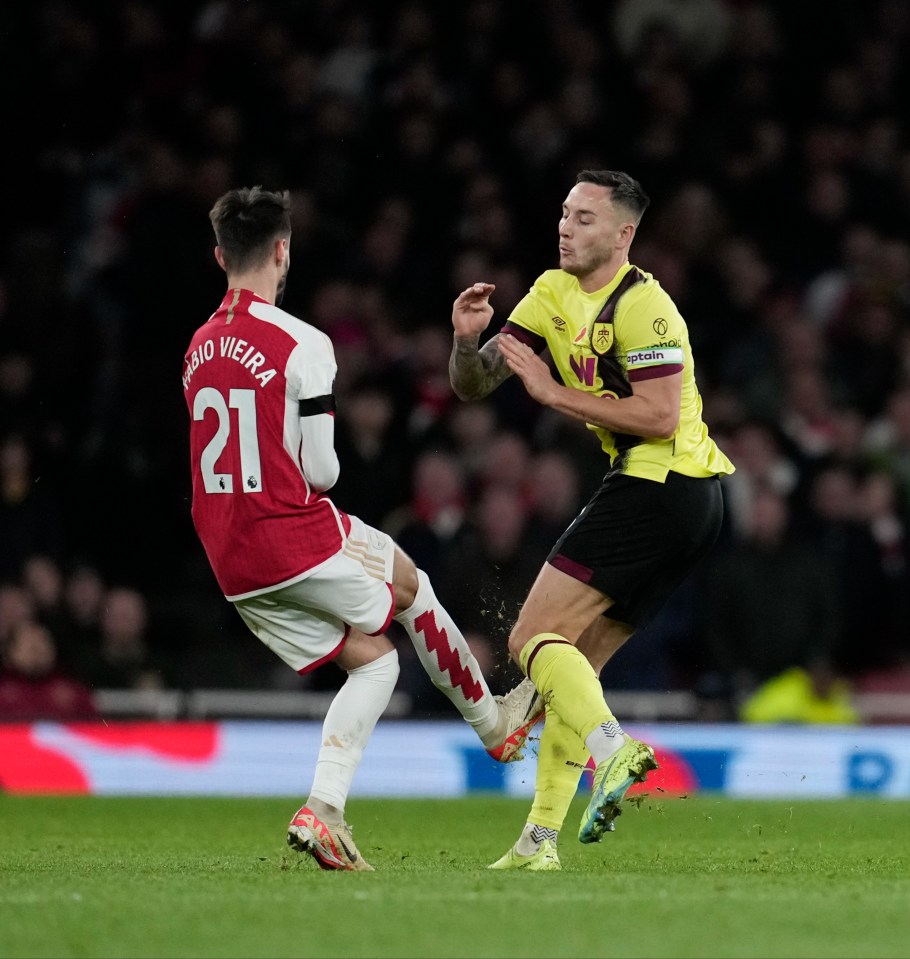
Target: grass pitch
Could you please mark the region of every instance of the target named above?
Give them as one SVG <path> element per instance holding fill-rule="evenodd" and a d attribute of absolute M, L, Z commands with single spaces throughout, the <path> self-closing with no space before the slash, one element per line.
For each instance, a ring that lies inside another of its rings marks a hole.
<path fill-rule="evenodd" d="M 350 800 L 348 811 L 360 849 L 376 868 L 376 873 L 325 873 L 284 845 L 284 830 L 299 800 L 0 796 L 0 957 L 641 957 L 910 957 L 910 803 L 868 799 L 784 802 L 737 801 L 723 798 L 660 799 L 641 797 L 627 803 L 615 833 L 596 846 L 580 846 L 574 836 L 584 801 L 577 799 L 560 841 L 562 873 L 491 872 L 485 868 L 517 838 L 529 803 L 500 797 L 453 800 Z"/>

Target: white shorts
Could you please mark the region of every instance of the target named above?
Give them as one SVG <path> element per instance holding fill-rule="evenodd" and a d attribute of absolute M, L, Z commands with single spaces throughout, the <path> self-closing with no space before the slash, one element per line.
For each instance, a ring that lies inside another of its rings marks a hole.
<path fill-rule="evenodd" d="M 235 608 L 251 631 L 274 652 L 300 674 L 306 673 L 335 658 L 341 650 L 352 626 L 369 635 L 377 635 L 387 629 L 394 613 L 394 595 L 392 585 L 395 543 L 387 534 L 368 526 L 358 518 L 349 514 L 351 528 L 342 550 L 314 572 L 299 581 L 272 591 L 235 601 Z"/>

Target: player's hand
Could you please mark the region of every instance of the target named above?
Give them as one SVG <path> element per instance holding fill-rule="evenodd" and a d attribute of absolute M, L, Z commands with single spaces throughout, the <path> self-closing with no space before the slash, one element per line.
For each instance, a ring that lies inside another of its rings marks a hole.
<path fill-rule="evenodd" d="M 477 282 L 462 292 L 455 301 L 453 307 L 452 320 L 456 336 L 463 337 L 479 336 L 488 326 L 494 311 L 489 302 L 489 297 L 495 289 L 495 284 Z"/>
<path fill-rule="evenodd" d="M 500 334 L 497 339 L 497 346 L 507 365 L 522 381 L 529 395 L 534 399 L 544 405 L 552 405 L 560 388 L 558 383 L 554 380 L 549 367 L 532 349 L 509 334 Z"/>

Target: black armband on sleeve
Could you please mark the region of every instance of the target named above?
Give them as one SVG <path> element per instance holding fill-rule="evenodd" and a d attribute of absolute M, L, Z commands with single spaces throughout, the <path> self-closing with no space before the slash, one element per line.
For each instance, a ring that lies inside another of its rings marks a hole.
<path fill-rule="evenodd" d="M 334 394 L 327 394 L 323 395 L 299 400 L 299 415 L 302 417 L 335 412 L 336 406 Z"/>

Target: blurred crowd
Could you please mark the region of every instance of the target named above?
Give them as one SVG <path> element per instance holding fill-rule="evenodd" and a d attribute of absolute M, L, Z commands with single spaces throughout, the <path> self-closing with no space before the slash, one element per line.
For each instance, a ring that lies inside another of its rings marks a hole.
<path fill-rule="evenodd" d="M 494 332 L 540 272 L 555 265 L 559 206 L 580 168 L 624 168 L 653 198 L 632 248 L 633 263 L 655 274 L 688 320 L 707 423 L 738 471 L 724 481 L 728 520 L 715 553 L 650 626 L 621 650 L 602 677 L 608 689 L 694 689 L 726 719 L 768 682 L 799 669 L 817 698 L 841 684 L 860 689 L 910 671 L 910 131 L 904 97 L 910 66 L 910 6 L 897 0 L 778 2 L 755 0 L 504 0 L 349 2 L 38 0 L 0 10 L 0 72 L 6 90 L 29 87 L 30 97 L 9 98 L 7 129 L 32 130 L 7 152 L 8 211 L 0 231 L 0 717 L 89 713 L 92 688 L 304 688 L 337 685 L 342 674 L 330 667 L 302 680 L 256 643 L 218 591 L 192 528 L 181 360 L 191 334 L 216 307 L 224 290 L 207 214 L 216 196 L 240 184 L 293 191 L 293 265 L 283 306 L 333 337 L 338 363 L 339 506 L 390 532 L 426 571 L 501 692 L 516 678 L 504 655 L 507 630 L 548 548 L 594 489 L 605 468 L 596 440 L 581 426 L 540 409 L 513 380 L 482 403 L 459 403 L 448 383 L 452 299 L 476 279 L 496 283 Z M 404 640 L 402 682 L 422 711 L 449 708 L 424 679 Z"/>

